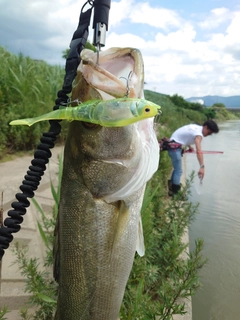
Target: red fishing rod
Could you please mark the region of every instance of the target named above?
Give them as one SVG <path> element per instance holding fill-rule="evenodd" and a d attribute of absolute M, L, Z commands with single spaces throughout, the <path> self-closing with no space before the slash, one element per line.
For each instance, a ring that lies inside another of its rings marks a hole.
<path fill-rule="evenodd" d="M 222 154 L 225 152 L 221 151 L 213 151 L 203 150 L 200 152 L 194 151 L 196 150 L 186 149 L 188 150 L 183 150 L 183 153 L 194 154 Z"/>

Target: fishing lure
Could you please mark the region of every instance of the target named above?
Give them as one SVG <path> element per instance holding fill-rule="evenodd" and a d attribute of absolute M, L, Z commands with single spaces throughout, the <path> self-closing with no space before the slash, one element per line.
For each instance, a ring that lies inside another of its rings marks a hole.
<path fill-rule="evenodd" d="M 66 120 L 71 121 L 76 120 L 100 125 L 106 127 L 123 127 L 141 120 L 152 117 L 160 113 L 161 106 L 144 99 L 128 98 L 124 98 L 114 99 L 105 101 L 101 100 L 90 100 L 82 103 L 76 107 L 68 107 L 59 109 L 37 117 L 10 121 L 10 125 L 26 125 L 30 126 L 38 122 L 48 120 Z"/>

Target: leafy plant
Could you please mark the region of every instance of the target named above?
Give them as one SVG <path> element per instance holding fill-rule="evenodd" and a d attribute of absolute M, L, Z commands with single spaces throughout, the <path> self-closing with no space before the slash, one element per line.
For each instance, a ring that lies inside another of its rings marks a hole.
<path fill-rule="evenodd" d="M 55 311 L 57 290 L 57 286 L 55 282 L 52 278 L 48 269 L 46 268 L 42 271 L 40 271 L 38 260 L 37 258 L 28 258 L 27 253 L 27 247 L 20 247 L 18 243 L 16 243 L 13 250 L 16 256 L 18 265 L 21 271 L 21 274 L 24 276 L 26 285 L 25 286 L 25 291 L 31 294 L 30 299 L 30 305 L 38 308 L 34 314 L 31 319 L 52 320 Z"/>
<path fill-rule="evenodd" d="M 1 307 L 0 308 L 0 320 L 6 320 L 8 319 L 4 316 L 8 313 L 8 308 L 5 306 Z"/>
<path fill-rule="evenodd" d="M 164 210 L 154 212 L 154 202 L 149 202 L 149 196 L 153 199 L 156 194 L 151 193 L 151 186 L 148 186 L 144 201 L 149 205 L 143 204 L 142 216 L 143 220 L 143 226 L 146 249 L 145 257 L 140 258 L 137 254 L 127 286 L 121 310 L 121 320 L 134 319 L 154 320 L 156 316 L 163 320 L 172 319 L 173 314 L 185 314 L 185 310 L 184 299 L 191 297 L 200 285 L 198 275 L 198 271 L 204 265 L 206 260 L 202 259 L 201 252 L 203 245 L 203 239 L 196 240 L 196 249 L 190 253 L 187 252 L 188 247 L 188 243 L 183 243 L 182 237 L 190 222 L 194 219 L 198 206 L 181 200 L 183 196 L 186 197 L 189 195 L 189 188 L 194 175 L 192 174 L 184 187 L 181 195 L 174 200 L 168 201 L 162 197 L 158 197 L 158 201 L 164 201 Z"/>

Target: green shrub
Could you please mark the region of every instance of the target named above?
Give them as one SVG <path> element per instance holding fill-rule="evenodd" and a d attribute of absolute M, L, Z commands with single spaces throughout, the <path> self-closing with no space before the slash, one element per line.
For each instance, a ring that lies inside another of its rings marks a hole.
<path fill-rule="evenodd" d="M 192 174 L 184 187 L 181 195 L 177 199 L 171 200 L 166 199 L 165 192 L 165 188 L 159 183 L 158 172 L 148 185 L 145 195 L 142 212 L 143 226 L 146 252 L 144 257 L 140 257 L 136 254 L 133 266 L 126 290 L 121 310 L 121 320 L 133 319 L 154 320 L 156 315 L 162 320 L 170 320 L 174 314 L 185 314 L 185 303 L 184 298 L 188 298 L 192 296 L 200 285 L 198 274 L 199 269 L 204 265 L 205 261 L 202 257 L 201 253 L 203 246 L 203 239 L 197 240 L 195 249 L 190 253 L 186 253 L 188 247 L 188 243 L 183 243 L 183 235 L 191 222 L 194 218 L 197 212 L 198 206 L 182 200 L 182 196 L 187 197 L 190 192 L 190 185 L 194 175 Z M 158 189 L 151 187 L 158 183 Z"/>

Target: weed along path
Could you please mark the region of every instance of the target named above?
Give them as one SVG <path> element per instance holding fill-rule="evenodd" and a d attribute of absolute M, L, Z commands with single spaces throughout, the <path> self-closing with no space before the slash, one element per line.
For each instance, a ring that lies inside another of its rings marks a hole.
<path fill-rule="evenodd" d="M 19 310 L 24 307 L 28 307 L 27 303 L 29 296 L 25 291 L 25 286 L 24 279 L 17 264 L 13 264 L 16 258 L 12 250 L 14 244 L 18 242 L 21 245 L 26 245 L 28 248 L 28 256 L 31 258 L 38 258 L 39 265 L 43 266 L 45 251 L 37 226 L 37 220 L 41 217 L 32 202 L 25 215 L 23 216 L 24 220 L 21 226 L 21 230 L 13 235 L 14 239 L 11 243 L 9 248 L 6 250 L 2 260 L 2 268 L 0 276 L 0 307 L 7 306 L 9 310 L 5 317 L 8 320 L 21 320 L 22 318 L 19 314 Z M 16 201 L 15 194 L 20 192 L 19 187 L 22 183 L 33 158 L 33 155 L 21 157 L 11 161 L 0 163 L 0 175 L 1 179 L 0 190 L 0 196 L 3 191 L 3 220 L 7 217 L 7 213 L 11 208 L 11 203 Z M 63 152 L 63 147 L 58 146 L 51 150 L 52 154 L 43 177 L 42 177 L 39 188 L 35 193 L 35 198 L 45 212 L 51 212 L 54 203 L 50 186 L 50 180 L 55 186 L 57 185 L 59 164 L 59 157 Z M 175 320 L 192 320 L 191 298 L 184 301 L 187 313 L 184 316 L 176 315 L 172 318 Z M 184 244 L 189 242 L 187 229 L 183 240 Z M 182 182 L 184 184 L 185 177 L 184 175 Z"/>
<path fill-rule="evenodd" d="M 182 315 L 175 315 L 173 318 L 173 320 L 192 320 L 192 302 L 191 298 L 187 299 L 183 299 L 185 300 L 183 301 L 185 304 L 186 314 L 181 316 Z M 185 156 L 184 154 L 182 164 L 183 162 L 183 173 L 181 179 L 182 186 L 183 185 L 185 185 L 186 177 L 186 165 Z M 186 229 L 182 239 L 182 242 L 185 244 L 189 244 L 189 234 L 188 229 Z M 187 251 L 188 252 L 183 252 L 182 257 L 182 259 L 186 259 L 188 258 L 187 253 L 189 253 L 189 247 Z"/>

